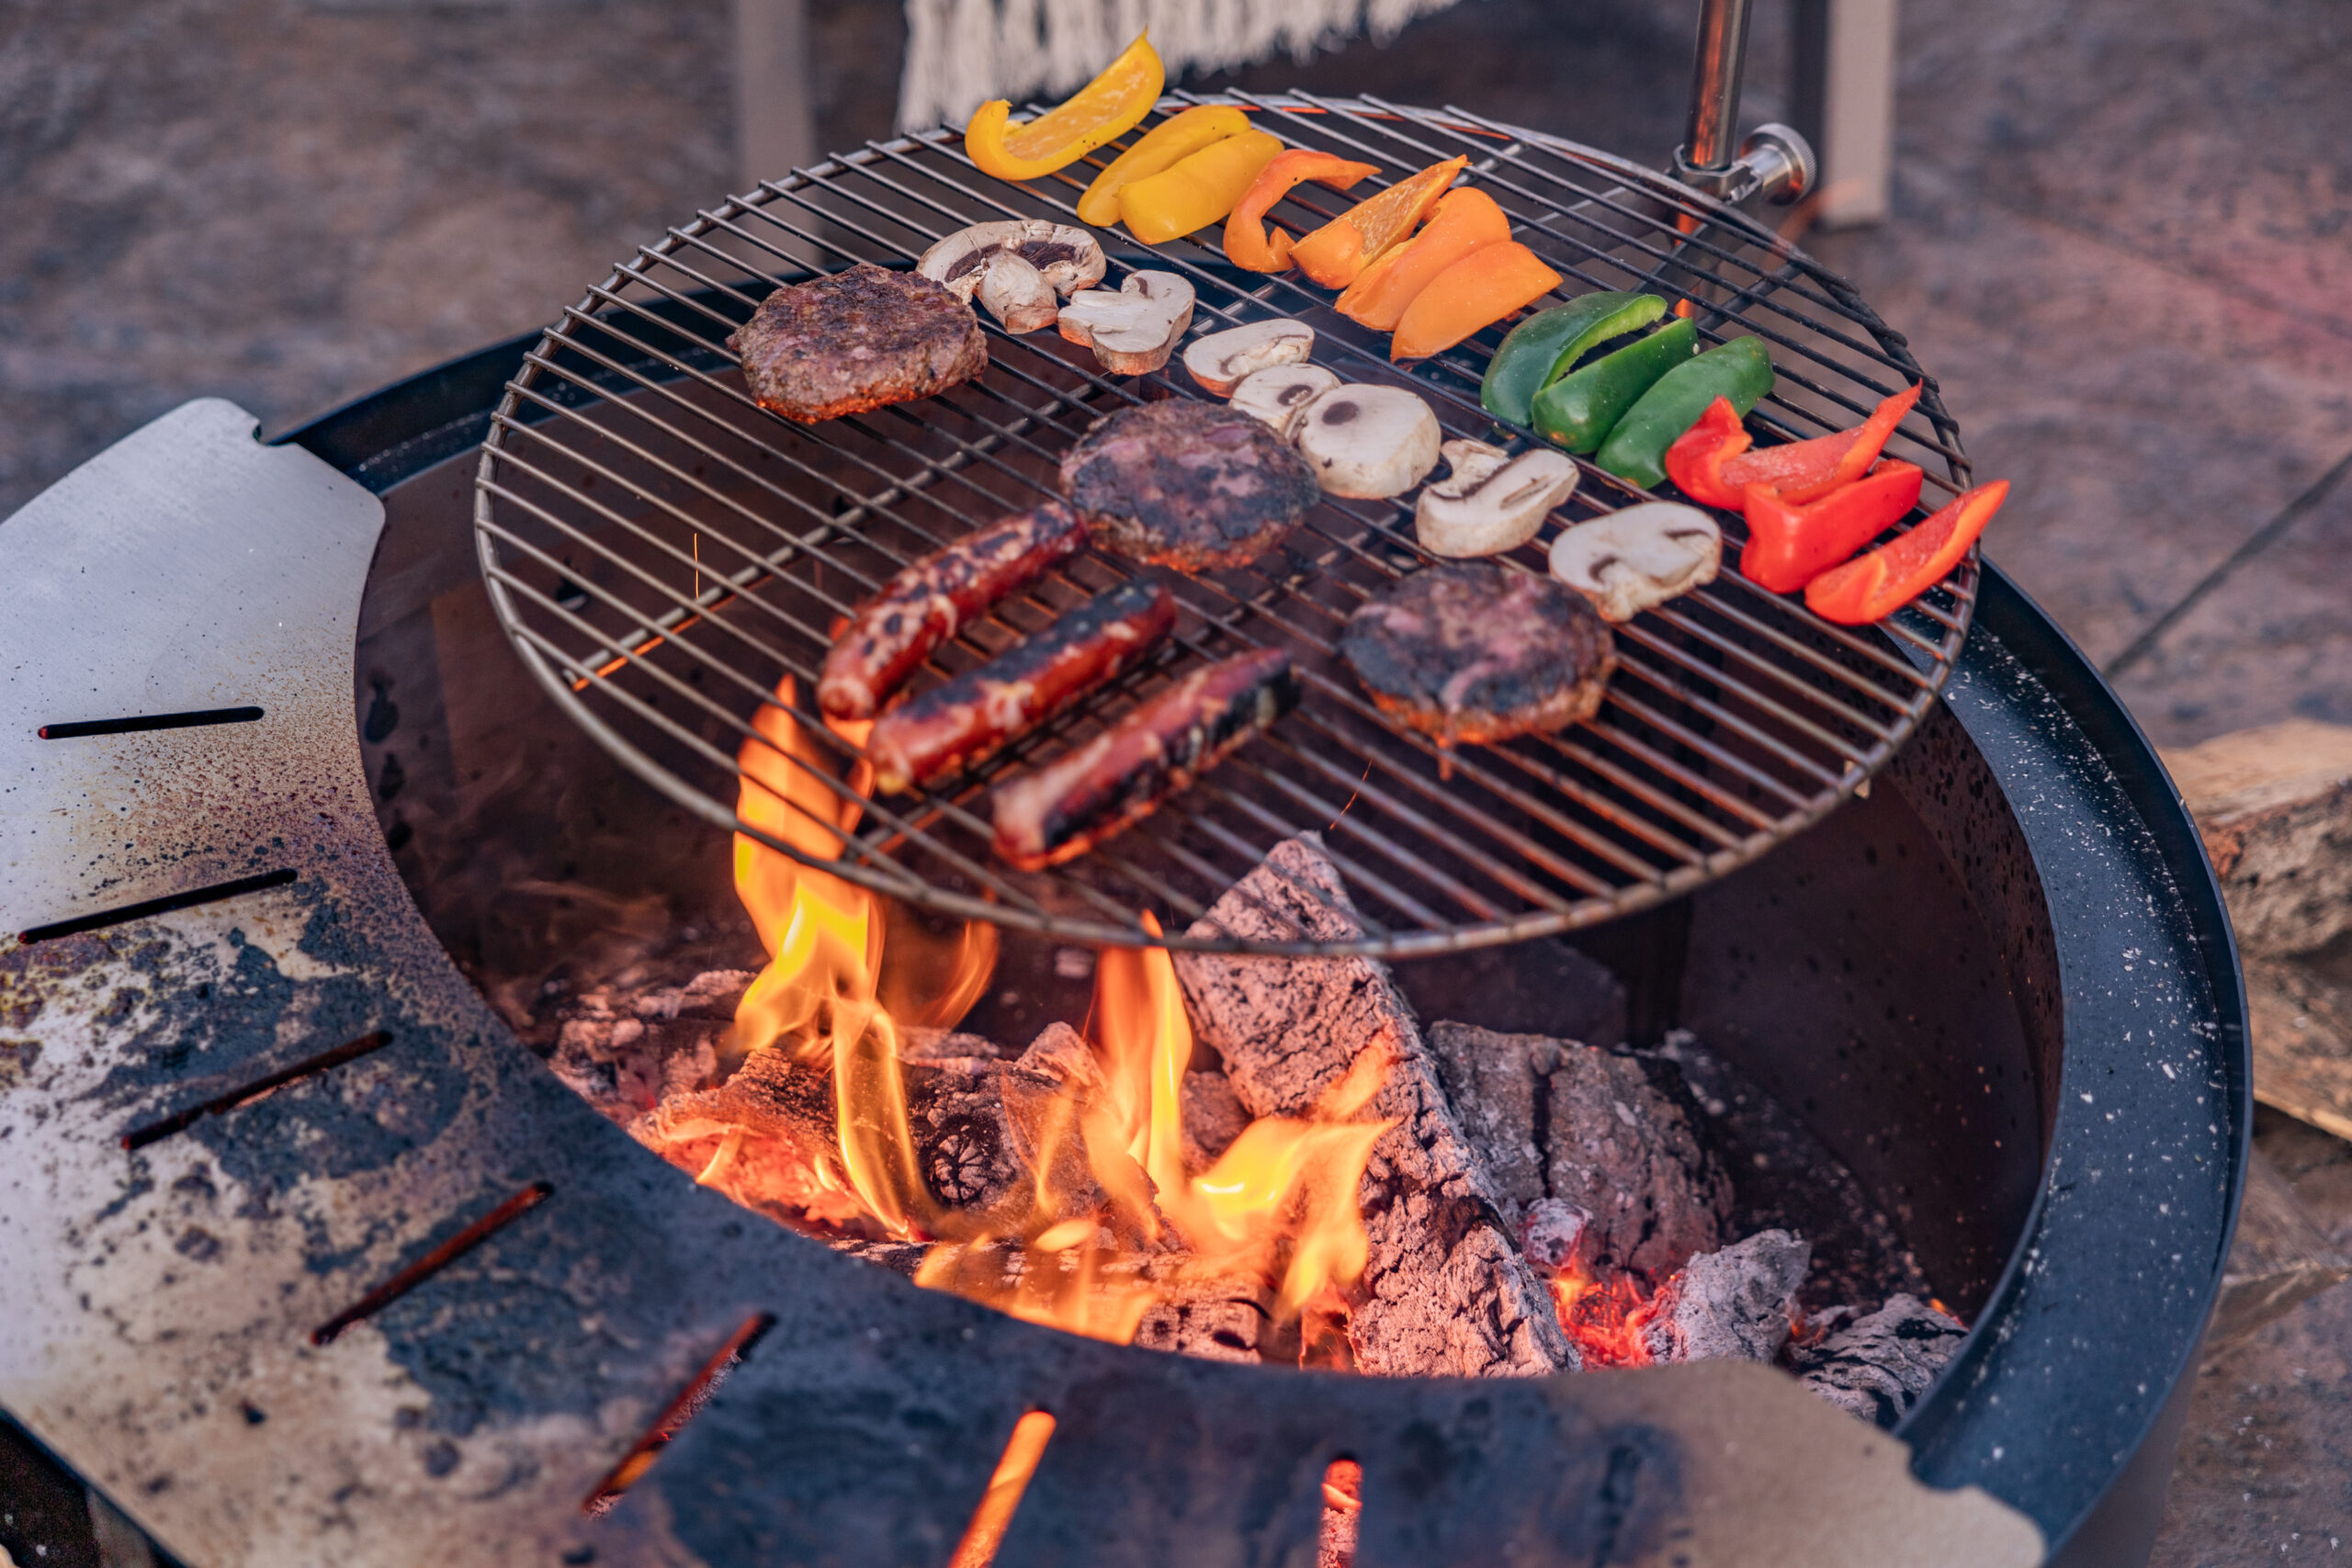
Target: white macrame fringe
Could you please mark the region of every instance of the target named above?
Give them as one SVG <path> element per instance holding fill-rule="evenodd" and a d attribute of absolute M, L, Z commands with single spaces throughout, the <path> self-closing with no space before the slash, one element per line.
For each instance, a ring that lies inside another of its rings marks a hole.
<path fill-rule="evenodd" d="M 1446 8 L 1455 0 L 905 0 L 909 42 L 902 73 L 898 121 L 901 130 L 963 123 L 978 105 L 990 99 L 1064 96 L 1091 78 L 1147 28 L 1171 79 L 1186 70 L 1220 70 L 1258 62 L 1285 52 L 1298 61 L 1362 31 L 1385 43 L 1415 17 Z"/>

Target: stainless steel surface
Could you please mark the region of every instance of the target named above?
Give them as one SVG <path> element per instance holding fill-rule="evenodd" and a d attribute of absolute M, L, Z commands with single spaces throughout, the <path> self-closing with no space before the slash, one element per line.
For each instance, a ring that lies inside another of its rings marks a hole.
<path fill-rule="evenodd" d="M 1813 194 L 1818 185 L 1817 162 L 1810 142 L 1791 126 L 1769 121 L 1743 139 L 1737 159 L 1719 169 L 1698 169 L 1677 161 L 1672 172 L 1677 179 L 1715 200 L 1735 205 L 1758 196 L 1776 205 L 1791 205 Z"/>
<path fill-rule="evenodd" d="M 395 1271 L 396 1261 L 500 1179 L 494 1143 L 387 1167 L 368 1142 L 420 1137 L 433 1098 L 409 1096 L 405 1064 L 433 1029 L 480 1041 L 500 1028 L 425 931 L 387 857 L 356 751 L 350 671 L 359 601 L 384 509 L 376 497 L 300 448 L 258 446 L 254 415 L 211 399 L 183 406 L 90 460 L 0 525 L 0 831 L 7 834 L 0 907 L 9 931 L 196 887 L 249 869 L 291 871 L 291 883 L 62 940 L 0 947 L 0 1010 L 17 1036 L 0 1095 L 0 1404 L 185 1562 L 204 1566 L 482 1561 L 482 1543 L 551 1561 L 579 1498 L 667 1392 L 672 1356 L 657 1345 L 640 1401 L 616 1401 L 606 1420 L 550 1417 L 483 1434 L 454 1472 L 435 1457 L 439 1435 L 399 1413 L 427 1402 L 370 1322 L 314 1350 L 307 1334 Z M 395 1031 L 389 1048 L 288 1085 L 274 1097 L 133 1150 L 126 1134 L 379 1026 Z M 253 722 L 40 741 L 37 725 L 250 702 L 266 710 Z M 324 1084 L 356 1095 L 377 1117 L 326 1145 L 273 1117 L 311 1101 Z M 225 1156 L 206 1134 L 226 1126 L 254 1141 Z"/>
<path fill-rule="evenodd" d="M 1736 134 L 1751 0 L 1702 0 L 1695 49 L 1690 112 L 1685 140 L 1676 155 L 1677 164 L 1702 171 L 1720 169 L 1731 161 L 1733 140 Z"/>
<path fill-rule="evenodd" d="M 306 707 L 307 671 L 341 653 L 322 616 L 356 614 L 357 590 L 383 512 L 376 498 L 305 453 L 258 445 L 254 416 L 223 400 L 200 399 L 175 410 L 73 471 L 6 520 L 0 539 L 8 592 L 0 597 L 0 645 L 33 653 L 0 663 L 0 770 L 12 783 L 0 811 L 0 907 L 10 932 L 273 870 L 198 806 L 205 785 L 266 754 L 290 730 L 318 740 L 348 728 L 347 701 Z M 254 707 L 265 710 L 259 720 L 42 739 L 38 731 Z M 180 818 L 169 845 L 153 841 L 145 826 L 167 812 Z M 90 573 L 109 584 L 103 608 L 87 602 Z"/>
<path fill-rule="evenodd" d="M 1562 734 L 1452 754 L 1382 723 L 1332 650 L 1348 611 L 1421 560 L 1406 502 L 1326 502 L 1290 543 L 1249 571 L 1183 580 L 1179 633 L 1169 654 L 981 771 L 933 793 L 872 802 L 831 785 L 862 814 L 831 866 L 862 886 L 933 910 L 1099 942 L 1141 943 L 1145 908 L 1179 931 L 1283 837 L 1320 829 L 1374 931 L 1358 948 L 1392 956 L 1474 947 L 1577 928 L 1666 899 L 1747 861 L 1833 809 L 1885 762 L 1931 702 L 1966 629 L 1977 582 L 1973 556 L 1925 601 L 1876 629 L 1838 629 L 1733 573 L 1621 630 L 1621 666 L 1600 719 Z M 783 675 L 798 681 L 795 719 L 844 766 L 855 750 L 822 729 L 807 697 L 833 623 L 908 558 L 1053 490 L 1056 460 L 1096 417 L 1144 397 L 1200 394 L 1180 369 L 1119 381 L 1050 333 L 991 338 L 991 370 L 949 396 L 804 428 L 755 407 L 723 339 L 773 288 L 804 276 L 791 256 L 904 265 L 956 226 L 1010 215 L 1073 220 L 1073 202 L 1115 144 L 1051 178 L 1015 187 L 980 176 L 944 131 L 867 145 L 700 213 L 619 267 L 552 327 L 499 407 L 481 466 L 475 511 L 483 570 L 509 636 L 538 682 L 617 758 L 712 824 L 738 830 L 736 755 Z M 1850 288 L 1745 217 L 1618 158 L 1462 112 L 1289 95 L 1162 102 L 1238 101 L 1284 140 L 1371 160 L 1385 181 L 1457 152 L 1574 291 L 1647 288 L 1686 298 L 1706 342 L 1752 332 L 1770 344 L 1781 382 L 1751 423 L 1790 439 L 1850 424 L 1920 370 Z M 986 785 L 1082 739 L 1195 661 L 1279 640 L 1309 670 L 1306 703 L 1150 821 L 1060 872 L 1022 878 L 990 863 Z M 1200 290 L 1199 332 L 1282 314 L 1316 325 L 1318 360 L 1353 379 L 1407 385 L 1430 401 L 1450 434 L 1493 434 L 1476 391 L 1497 330 L 1408 370 L 1296 278 L 1232 272 L 1212 231 L 1152 250 L 1109 232 L 1113 282 L 1140 265 L 1176 269 Z M 964 668 L 1128 569 L 1089 556 L 946 650 L 934 669 Z M 1890 450 L 1929 468 L 1932 505 L 1966 481 L 1956 429 L 1929 391 Z M 1589 466 L 1561 525 L 1644 497 Z M 1351 204 L 1311 186 L 1276 216 L 1301 231 Z M 1540 571 L 1544 538 L 1516 558 Z"/>

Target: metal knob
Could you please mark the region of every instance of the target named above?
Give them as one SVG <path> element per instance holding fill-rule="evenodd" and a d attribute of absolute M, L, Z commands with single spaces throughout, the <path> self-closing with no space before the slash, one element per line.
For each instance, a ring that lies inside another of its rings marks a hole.
<path fill-rule="evenodd" d="M 1720 200 L 1735 204 L 1758 195 L 1778 205 L 1790 205 L 1813 193 L 1818 182 L 1818 163 L 1807 139 L 1792 128 L 1774 121 L 1758 127 L 1743 141 L 1736 160 L 1720 168 L 1701 168 L 1690 163 L 1688 146 L 1677 149 L 1671 172 L 1677 180 Z"/>

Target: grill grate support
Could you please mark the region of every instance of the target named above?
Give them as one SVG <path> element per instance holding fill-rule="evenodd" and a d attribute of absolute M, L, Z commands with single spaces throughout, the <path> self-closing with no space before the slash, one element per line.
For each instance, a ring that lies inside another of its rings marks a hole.
<path fill-rule="evenodd" d="M 475 514 L 481 567 L 502 623 L 536 680 L 623 763 L 705 819 L 922 909 L 1092 943 L 1405 956 L 1498 944 L 1591 925 L 1668 899 L 1747 862 L 1831 812 L 1884 765 L 1933 703 L 1970 625 L 1979 580 L 1974 552 L 1924 600 L 1874 628 L 1837 628 L 1732 572 L 1618 630 L 1620 667 L 1598 719 L 1559 734 L 1449 752 L 1380 718 L 1335 651 L 1348 612 L 1428 558 L 1414 539 L 1410 502 L 1324 500 L 1293 538 L 1251 569 L 1179 580 L 1179 629 L 1156 658 L 975 772 L 929 792 L 870 800 L 848 783 L 857 750 L 824 727 L 811 699 L 833 625 L 910 558 L 1053 491 L 1059 456 L 1101 416 L 1137 400 L 1200 394 L 1180 369 L 1115 379 L 1053 334 L 991 335 L 988 374 L 943 397 L 800 427 L 757 407 L 723 341 L 775 288 L 864 261 L 903 267 L 954 228 L 1004 217 L 1076 221 L 1074 202 L 1116 144 L 1047 179 L 1013 186 L 978 174 L 947 130 L 867 143 L 699 213 L 625 261 L 550 327 L 499 403 L 479 467 Z M 1287 142 L 1369 160 L 1386 182 L 1456 152 L 1573 292 L 1644 288 L 1681 302 L 1708 344 L 1751 333 L 1770 347 L 1779 384 L 1751 418 L 1769 435 L 1796 440 L 1850 424 L 1922 373 L 1906 347 L 1844 282 L 1743 214 L 1617 157 L 1466 112 L 1295 94 L 1171 95 L 1159 111 L 1232 102 Z M 1019 876 L 989 859 L 986 792 L 992 781 L 1081 743 L 1197 663 L 1271 643 L 1288 645 L 1306 681 L 1302 705 L 1142 825 L 1060 870 Z M 1408 370 L 1304 282 L 1231 269 L 1210 231 L 1153 248 L 1102 231 L 1112 286 L 1139 266 L 1178 271 L 1197 289 L 1196 331 L 1289 315 L 1317 329 L 1317 359 L 1351 380 L 1408 386 L 1430 401 L 1446 433 L 1523 448 L 1532 434 L 1497 425 L 1476 396 L 1497 328 Z M 1272 944 L 1180 933 L 1277 841 L 1320 830 L 1370 930 L 1361 942 Z M 816 855 L 738 819 L 739 753 L 775 744 L 754 717 L 777 708 L 830 765 L 806 769 L 844 808 Z M 1091 551 L 968 628 L 919 679 L 938 679 L 991 655 L 1132 570 Z M 1888 449 L 1928 470 L 1928 509 L 1969 482 L 1957 429 L 1929 383 Z M 1556 529 L 1650 497 L 1587 463 L 1577 493 L 1511 561 L 1536 571 Z M 1271 216 L 1302 232 L 1360 197 L 1303 186 Z M 1177 936 L 1155 937 L 1139 918 L 1149 909 Z"/>

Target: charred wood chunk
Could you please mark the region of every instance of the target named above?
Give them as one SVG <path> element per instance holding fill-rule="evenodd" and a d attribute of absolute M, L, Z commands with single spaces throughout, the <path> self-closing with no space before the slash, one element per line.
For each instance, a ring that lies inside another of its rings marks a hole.
<path fill-rule="evenodd" d="M 1188 1175 L 1195 1175 L 1216 1163 L 1252 1120 L 1224 1072 L 1198 1071 L 1186 1073 L 1182 1090 L 1183 1116 L 1184 1162 Z"/>
<path fill-rule="evenodd" d="M 1157 1302 L 1146 1310 L 1132 1341 L 1137 1347 L 1244 1364 L 1261 1363 L 1261 1334 L 1269 1320 L 1266 1309 L 1258 1300 L 1238 1291 L 1191 1295 L 1177 1294 Z"/>
<path fill-rule="evenodd" d="M 1000 1059 L 1012 1054 L 984 1037 L 940 1028 L 912 1025 L 900 1027 L 898 1032 L 898 1054 L 901 1062 L 919 1063 Z"/>
<path fill-rule="evenodd" d="M 1384 964 L 1360 958 L 1288 960 L 1186 953 L 1174 958 L 1198 1036 L 1220 1054 L 1238 1100 L 1252 1116 L 1307 1116 L 1361 1062 L 1376 1085 L 1356 1116 L 1396 1122 L 1374 1144 L 1361 1191 L 1371 1257 L 1351 1312 L 1349 1336 L 1358 1370 L 1382 1375 L 1537 1375 L 1579 1364 L 1557 1321 L 1548 1291 L 1511 1244 L 1496 1188 L 1448 1105 L 1433 1057 Z M 1261 939 L 1361 937 L 1363 928 L 1317 838 L 1310 833 L 1279 845 L 1192 929 L 1196 936 L 1219 931 Z"/>
<path fill-rule="evenodd" d="M 972 1058 L 944 1062 L 907 1064 L 905 1071 L 910 1124 L 925 1184 L 938 1201 L 951 1209 L 989 1211 L 1013 1195 L 1026 1177 L 1003 1097 L 1004 1066 L 999 1063 Z"/>
<path fill-rule="evenodd" d="M 1565 1213 L 1582 1216 L 1573 1255 L 1556 1265 L 1595 1279 L 1630 1272 L 1654 1287 L 1693 1257 L 1719 1247 L 1731 1201 L 1729 1179 L 1698 1140 L 1680 1108 L 1653 1087 L 1639 1062 L 1578 1043 L 1539 1035 L 1502 1033 L 1456 1022 L 1433 1023 L 1429 1034 L 1459 1122 L 1496 1181 L 1507 1220 L 1527 1235 L 1533 1219 L 1547 1238 L 1556 1237 Z M 1536 1206 L 1548 1199 L 1555 1206 L 1538 1215 Z"/>
<path fill-rule="evenodd" d="M 1004 1074 L 1001 1087 L 1006 1116 L 1019 1157 L 1035 1180 L 1035 1190 L 1046 1199 L 1047 1221 L 1058 1221 L 1104 1210 L 1109 1202 L 1094 1178 L 1083 1136 L 1082 1117 L 1089 1100 L 1104 1087 L 1100 1063 L 1084 1040 L 1065 1022 L 1050 1023 Z"/>
<path fill-rule="evenodd" d="M 1558 1066 L 1548 1076 L 1547 1191 L 1592 1215 L 1592 1251 L 1597 1267 L 1633 1272 L 1654 1285 L 1698 1256 L 1720 1247 L 1733 1197 L 1726 1175 L 1699 1142 L 1681 1109 L 1652 1087 L 1638 1062 L 1573 1043 L 1563 1043 Z"/>
<path fill-rule="evenodd" d="M 1789 1359 L 1792 1369 L 1817 1395 L 1860 1417 L 1890 1430 L 1917 1403 L 1966 1337 L 1962 1324 L 1910 1294 L 1896 1294 L 1880 1310 L 1847 1325 L 1814 1346 L 1794 1348 Z"/>
<path fill-rule="evenodd" d="M 559 1006 L 553 1021 L 556 1033 L 548 1064 L 559 1078 L 607 1117 L 625 1125 L 671 1096 L 707 1088 L 721 1076 L 719 1048 L 738 1002 L 754 977 L 748 971 L 707 971 L 682 986 L 655 986 L 634 989 L 603 988 L 584 993 Z"/>
<path fill-rule="evenodd" d="M 1549 1196 L 1544 1155 L 1537 1141 L 1548 1123 L 1548 1081 L 1558 1064 L 1562 1043 L 1541 1036 L 1502 1033 L 1442 1020 L 1430 1026 L 1427 1035 L 1455 1118 L 1495 1186 L 1505 1218 L 1516 1227 L 1524 1224 L 1530 1206 Z"/>
<path fill-rule="evenodd" d="M 1810 1262 L 1809 1245 L 1785 1231 L 1769 1229 L 1724 1249 L 1696 1258 L 1660 1290 L 1639 1333 L 1650 1359 L 1662 1363 L 1710 1359 L 1776 1359 L 1790 1336 L 1792 1309 Z"/>

